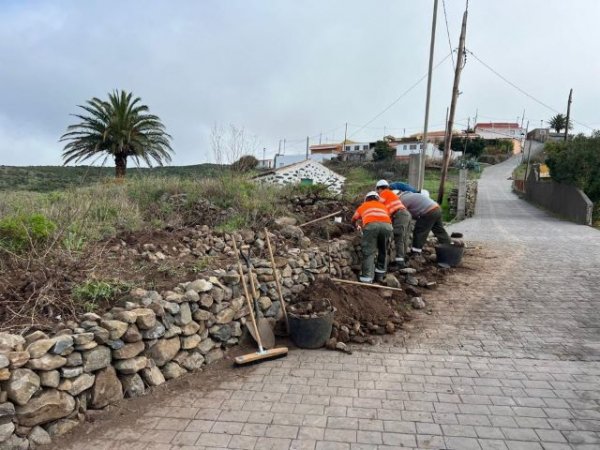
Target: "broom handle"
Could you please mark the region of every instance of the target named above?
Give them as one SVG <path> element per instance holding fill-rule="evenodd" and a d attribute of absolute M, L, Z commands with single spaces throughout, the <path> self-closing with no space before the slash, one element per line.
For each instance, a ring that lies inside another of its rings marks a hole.
<path fill-rule="evenodd" d="M 236 255 L 238 270 L 240 275 L 243 288 L 253 327 L 255 331 L 257 343 L 258 343 L 260 354 L 264 351 L 255 318 L 254 316 L 252 303 L 251 303 L 247 285 L 244 276 L 243 270 L 238 252 L 237 246 L 235 241 L 235 237 L 233 237 L 233 243 L 234 251 Z"/>
<path fill-rule="evenodd" d="M 280 302 L 285 320 L 286 326 L 286 330 L 289 335 L 289 325 L 287 313 L 284 299 L 282 293 L 279 277 L 274 258 L 274 256 L 269 236 L 269 231 L 265 226 L 264 230 L 270 258 L 275 280 Z"/>

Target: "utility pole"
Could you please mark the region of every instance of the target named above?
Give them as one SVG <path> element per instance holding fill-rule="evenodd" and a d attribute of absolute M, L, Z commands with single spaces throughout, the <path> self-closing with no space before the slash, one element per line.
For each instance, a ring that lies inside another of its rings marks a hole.
<path fill-rule="evenodd" d="M 528 131 L 529 125 L 529 121 L 528 119 L 525 132 L 524 137 L 521 144 L 522 146 L 522 151 L 524 157 L 525 142 L 526 144 Z"/>
<path fill-rule="evenodd" d="M 524 121 L 525 114 L 525 110 L 524 108 L 523 114 L 521 118 L 521 123 L 520 127 L 522 130 Z"/>
<path fill-rule="evenodd" d="M 283 142 L 283 154 L 285 154 L 286 146 L 286 139 L 284 139 Z"/>
<path fill-rule="evenodd" d="M 321 145 L 322 141 L 322 131 L 319 136 L 319 145 Z"/>
<path fill-rule="evenodd" d="M 427 88 L 426 101 L 425 114 L 423 134 L 422 138 L 423 142 L 423 148 L 421 152 L 421 156 L 419 176 L 419 182 L 417 188 L 419 190 L 423 189 L 425 166 L 425 151 L 427 143 L 427 138 L 429 114 L 431 91 L 432 73 L 434 53 L 435 43 L 435 38 L 437 14 L 438 0 L 434 0 L 431 34 L 430 45 L 430 49 L 428 71 Z"/>
<path fill-rule="evenodd" d="M 309 138 L 307 135 L 306 142 L 306 159 L 309 159 Z"/>
<path fill-rule="evenodd" d="M 262 157 L 263 161 L 262 161 L 264 165 L 265 163 L 266 158 L 265 156 L 266 152 L 266 148 L 264 146 L 263 149 L 263 159 Z"/>
<path fill-rule="evenodd" d="M 567 141 L 568 137 L 569 126 L 570 118 L 570 111 L 572 100 L 572 96 L 573 90 L 571 87 L 570 91 L 568 101 L 567 111 L 565 129 L 564 140 Z"/>
<path fill-rule="evenodd" d="M 456 63 L 454 82 L 451 101 L 449 118 L 447 124 L 447 131 L 445 136 L 444 153 L 438 196 L 438 202 L 441 206 L 444 196 L 444 190 L 450 157 L 451 147 L 452 131 L 456 107 L 457 100 L 459 93 L 459 87 L 460 77 L 464 62 L 464 48 L 465 44 L 468 10 L 466 9 L 463 16 L 458 52 Z"/>
<path fill-rule="evenodd" d="M 347 132 L 348 124 L 346 121 L 345 126 L 344 138 L 341 151 L 344 152 L 345 150 L 346 143 L 347 137 Z"/>

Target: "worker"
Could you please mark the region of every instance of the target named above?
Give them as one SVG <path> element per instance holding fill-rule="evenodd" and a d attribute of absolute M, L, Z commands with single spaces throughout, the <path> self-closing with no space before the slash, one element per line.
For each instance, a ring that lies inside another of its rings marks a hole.
<path fill-rule="evenodd" d="M 408 231 L 410 226 L 411 216 L 399 197 L 390 189 L 390 185 L 386 180 L 382 179 L 376 183 L 376 189 L 383 203 L 387 206 L 392 220 L 395 252 L 395 257 L 394 262 L 397 267 L 405 268 L 405 257 L 407 242 Z"/>
<path fill-rule="evenodd" d="M 406 192 L 419 193 L 419 190 L 418 190 L 411 185 L 403 182 L 398 181 L 389 184 L 389 188 L 392 190 L 397 190 L 402 192 Z"/>
<path fill-rule="evenodd" d="M 420 254 L 430 232 L 432 231 L 440 244 L 450 244 L 451 240 L 444 227 L 442 221 L 442 212 L 439 204 L 428 197 L 421 194 L 408 192 L 403 192 L 400 197 L 402 202 L 416 222 L 414 227 L 412 247 L 411 252 L 414 254 Z"/>
<path fill-rule="evenodd" d="M 365 197 L 364 201 L 357 209 L 352 219 L 352 223 L 356 225 L 357 229 L 362 232 L 362 239 L 361 243 L 362 251 L 362 266 L 359 278 L 360 282 L 371 283 L 374 281 L 381 281 L 385 275 L 387 268 L 387 246 L 392 234 L 393 230 L 388 208 L 382 202 L 376 191 L 370 191 Z"/>

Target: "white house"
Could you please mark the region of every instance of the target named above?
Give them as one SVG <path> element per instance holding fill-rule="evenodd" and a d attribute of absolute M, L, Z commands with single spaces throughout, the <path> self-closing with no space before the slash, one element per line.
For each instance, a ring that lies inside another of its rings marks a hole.
<path fill-rule="evenodd" d="M 420 153 L 423 148 L 423 143 L 416 140 L 412 141 L 406 140 L 396 144 L 392 144 L 393 148 L 395 145 L 396 153 L 396 158 L 401 160 L 408 159 L 410 155 L 416 153 Z M 426 148 L 425 153 L 426 157 L 431 158 L 437 159 L 443 157 L 443 151 L 439 150 L 438 146 L 436 144 L 428 142 Z M 451 152 L 451 158 L 453 158 L 455 152 Z"/>
<path fill-rule="evenodd" d="M 281 167 L 257 176 L 254 179 L 259 182 L 285 185 L 286 184 L 322 184 L 328 186 L 328 189 L 336 193 L 341 193 L 346 178 L 329 169 L 317 161 L 306 159 L 305 160 L 289 165 Z"/>
<path fill-rule="evenodd" d="M 474 132 L 484 139 L 512 139 L 521 140 L 524 136 L 525 130 L 517 123 L 492 122 L 488 123 L 478 123 L 475 125 Z"/>
<path fill-rule="evenodd" d="M 261 159 L 263 160 L 258 160 L 257 169 L 271 169 L 273 166 L 273 160 L 271 159 Z"/>

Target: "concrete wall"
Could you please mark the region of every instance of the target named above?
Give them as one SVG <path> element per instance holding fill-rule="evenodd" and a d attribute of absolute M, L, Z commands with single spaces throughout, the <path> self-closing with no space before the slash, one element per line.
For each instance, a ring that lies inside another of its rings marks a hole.
<path fill-rule="evenodd" d="M 549 180 L 540 181 L 536 168 L 530 172 L 530 174 L 525 186 L 525 196 L 528 201 L 539 205 L 567 219 L 580 224 L 588 225 L 592 225 L 592 218 L 593 204 L 586 194 L 578 188 L 568 185 Z"/>

